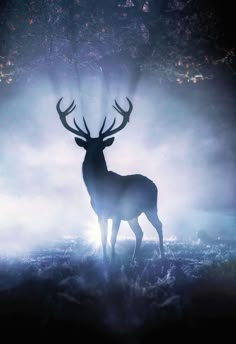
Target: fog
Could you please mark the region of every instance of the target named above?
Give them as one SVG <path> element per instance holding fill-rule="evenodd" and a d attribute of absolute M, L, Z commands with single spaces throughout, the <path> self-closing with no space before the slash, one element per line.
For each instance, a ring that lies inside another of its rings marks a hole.
<path fill-rule="evenodd" d="M 124 108 L 128 107 L 126 96 L 130 98 L 134 106 L 129 123 L 123 131 L 116 135 L 114 144 L 106 149 L 105 153 L 108 169 L 124 175 L 138 173 L 145 175 L 154 181 L 159 191 L 158 208 L 160 218 L 163 223 L 164 238 L 196 239 L 198 230 L 205 230 L 217 235 L 234 233 L 236 219 L 235 206 L 235 140 L 234 135 L 235 125 L 234 102 L 227 98 L 227 92 L 222 85 L 212 91 L 213 82 L 200 85 L 166 87 L 148 78 L 139 80 L 133 88 L 123 75 L 117 80 L 107 81 L 97 74 L 84 76 L 78 81 L 69 75 L 64 75 L 55 79 L 43 74 L 35 76 L 35 80 L 27 85 L 17 86 L 1 96 L 0 139 L 1 159 L 0 182 L 0 241 L 1 250 L 8 252 L 28 249 L 45 242 L 65 237 L 82 236 L 87 237 L 98 231 L 96 216 L 91 207 L 89 197 L 83 181 L 81 169 L 85 151 L 74 143 L 74 135 L 63 128 L 56 110 L 56 102 L 63 96 L 62 108 L 67 108 L 74 98 L 77 106 L 70 118 L 76 117 L 77 122 L 82 126 L 82 116 L 84 115 L 93 137 L 97 136 L 105 115 L 107 116 L 107 125 L 113 121 L 114 115 L 119 122 L 119 114 L 113 109 L 114 99 Z M 142 215 L 140 221 L 144 234 L 144 240 L 157 237 L 154 229 Z M 123 236 L 134 237 L 127 223 L 122 223 L 118 238 Z"/>

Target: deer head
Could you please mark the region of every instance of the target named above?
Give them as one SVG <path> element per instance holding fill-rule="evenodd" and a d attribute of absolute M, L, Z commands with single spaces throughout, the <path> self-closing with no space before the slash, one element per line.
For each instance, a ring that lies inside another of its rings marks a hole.
<path fill-rule="evenodd" d="M 76 122 L 75 118 L 73 119 L 75 128 L 72 127 L 67 123 L 66 118 L 75 108 L 74 101 L 71 104 L 66 110 L 62 111 L 60 107 L 63 96 L 58 102 L 56 107 L 62 123 L 65 128 L 76 135 L 75 140 L 78 145 L 86 150 L 93 150 L 94 147 L 97 150 L 102 150 L 106 147 L 111 146 L 114 141 L 114 137 L 109 137 L 120 131 L 126 126 L 129 121 L 129 118 L 133 108 L 131 101 L 127 98 L 128 104 L 129 102 L 129 107 L 128 111 L 124 111 L 119 105 L 116 100 L 113 106 L 118 113 L 123 117 L 122 123 L 118 127 L 114 128 L 116 122 L 116 118 L 114 118 L 113 122 L 108 129 L 104 130 L 106 122 L 106 116 L 103 122 L 102 126 L 99 132 L 99 136 L 96 138 L 92 138 L 86 122 L 83 116 L 83 120 L 86 132 L 80 128 Z M 108 136 L 109 138 L 105 140 Z"/>

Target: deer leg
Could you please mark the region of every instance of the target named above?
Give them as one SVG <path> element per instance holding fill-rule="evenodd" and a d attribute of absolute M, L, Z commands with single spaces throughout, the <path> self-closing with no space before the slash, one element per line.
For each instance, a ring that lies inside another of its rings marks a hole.
<path fill-rule="evenodd" d="M 152 209 L 145 212 L 147 218 L 155 228 L 156 229 L 159 236 L 160 248 L 161 259 L 162 258 L 164 258 L 164 252 L 163 241 L 163 237 L 162 224 L 159 218 L 158 219 L 157 211 L 156 209 Z"/>
<path fill-rule="evenodd" d="M 108 222 L 106 218 L 102 217 L 100 217 L 99 220 L 100 229 L 101 233 L 101 238 L 103 253 L 104 260 L 107 261 L 107 254 L 106 250 L 107 238 L 107 234 Z"/>
<path fill-rule="evenodd" d="M 136 242 L 134 251 L 132 259 L 136 258 L 138 255 L 140 248 L 143 236 L 143 232 L 138 222 L 138 219 L 136 218 L 134 219 L 128 221 L 128 222 L 131 228 L 134 233 L 136 238 Z"/>
<path fill-rule="evenodd" d="M 115 247 L 117 236 L 119 229 L 121 221 L 119 218 L 114 218 L 112 221 L 112 227 L 111 244 L 111 255 L 113 261 L 115 258 Z"/>

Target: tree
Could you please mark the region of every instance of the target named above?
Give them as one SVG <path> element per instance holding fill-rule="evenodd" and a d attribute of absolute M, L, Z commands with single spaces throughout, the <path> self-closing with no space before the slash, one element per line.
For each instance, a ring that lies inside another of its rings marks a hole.
<path fill-rule="evenodd" d="M 193 82 L 213 78 L 222 65 L 226 67 L 235 75 L 235 51 L 231 27 L 226 25 L 227 16 L 220 17 L 221 8 L 214 5 L 210 2 L 191 0 L 148 0 L 95 0 L 39 0 L 35 1 L 27 0 L 20 1 L 12 0 L 1 4 L 1 22 L 0 81 L 9 84 L 30 76 L 32 70 L 43 67 L 48 68 L 56 64 L 63 65 L 67 68 L 74 65 L 78 68 L 97 70 L 121 64 L 128 68 L 132 67 L 136 73 L 150 73 L 155 74 L 159 81 L 166 81 L 181 83 L 186 82 Z"/>

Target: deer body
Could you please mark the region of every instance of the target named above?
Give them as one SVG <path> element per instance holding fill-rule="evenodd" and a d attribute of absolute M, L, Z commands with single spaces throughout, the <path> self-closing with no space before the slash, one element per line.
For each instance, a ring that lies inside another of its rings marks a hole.
<path fill-rule="evenodd" d="M 139 216 L 143 211 L 149 208 L 154 207 L 157 202 L 157 189 L 154 183 L 149 179 L 141 175 L 133 175 L 123 176 L 108 170 L 103 152 L 99 154 L 95 151 L 93 155 L 92 155 L 87 152 L 82 167 L 84 181 L 91 199 L 91 205 L 98 216 L 103 216 L 109 219 L 116 217 L 127 221 Z M 136 202 L 132 201 L 136 198 Z"/>
<path fill-rule="evenodd" d="M 159 235 L 161 256 L 164 256 L 163 242 L 162 225 L 157 215 L 157 197 L 158 191 L 156 185 L 148 178 L 139 174 L 123 176 L 108 170 L 103 152 L 104 148 L 110 146 L 113 142 L 115 138 L 109 138 L 104 141 L 105 137 L 110 136 L 122 129 L 126 125 L 129 120 L 129 116 L 132 110 L 132 105 L 128 98 L 130 109 L 126 112 L 116 103 L 114 107 L 124 118 L 122 123 L 118 128 L 113 129 L 115 122 L 103 133 L 106 117 L 104 121 L 98 138 L 91 138 L 89 130 L 84 119 L 84 123 L 87 133 L 80 129 L 74 119 L 77 130 L 68 126 L 65 118 L 68 114 L 73 111 L 75 107 L 73 102 L 69 108 L 63 112 L 60 109 L 61 98 L 57 105 L 57 109 L 63 125 L 78 136 L 83 137 L 85 141 L 75 136 L 75 140 L 78 145 L 86 149 L 86 153 L 82 168 L 83 176 L 84 181 L 91 199 L 91 204 L 98 217 L 101 230 L 101 235 L 104 258 L 106 259 L 107 255 L 106 251 L 108 219 L 112 219 L 112 235 L 111 239 L 112 255 L 114 259 L 115 253 L 115 244 L 121 220 L 127 220 L 136 237 L 136 244 L 133 257 L 137 256 L 140 248 L 143 235 L 142 230 L 138 222 L 138 218 L 141 213 L 145 213 L 148 219 L 156 229 Z"/>

